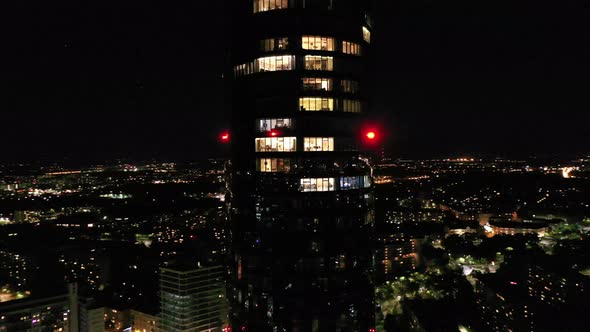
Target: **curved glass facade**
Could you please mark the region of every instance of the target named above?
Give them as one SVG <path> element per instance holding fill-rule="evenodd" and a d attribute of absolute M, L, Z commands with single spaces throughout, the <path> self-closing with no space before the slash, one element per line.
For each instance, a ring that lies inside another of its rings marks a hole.
<path fill-rule="evenodd" d="M 233 4 L 234 24 L 230 70 L 233 122 L 232 126 L 231 219 L 233 243 L 228 297 L 232 305 L 231 318 L 233 330 L 256 331 L 368 331 L 374 327 L 374 312 L 371 245 L 373 226 L 373 192 L 370 166 L 361 158 L 362 142 L 358 139 L 367 109 L 365 90 L 367 58 L 371 29 L 366 19 L 368 1 L 356 0 L 257 0 L 253 1 L 235 0 Z"/>

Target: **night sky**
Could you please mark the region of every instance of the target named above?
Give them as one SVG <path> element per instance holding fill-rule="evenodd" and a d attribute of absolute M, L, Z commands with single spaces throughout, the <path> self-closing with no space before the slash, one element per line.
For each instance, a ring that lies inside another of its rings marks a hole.
<path fill-rule="evenodd" d="M 50 2 L 37 0 L 10 4 L 4 32 L 0 81 L 2 85 L 0 159 L 8 161 L 68 157 L 85 160 L 121 157 L 142 158 L 199 159 L 220 155 L 216 139 L 217 133 L 227 126 L 229 116 L 224 105 L 222 73 L 229 41 L 225 33 L 230 18 L 224 15 L 223 1 L 89 1 L 66 1 Z M 486 1 L 382 0 L 379 4 L 374 41 L 375 49 L 375 111 L 386 123 L 391 134 L 388 150 L 393 156 L 424 157 L 479 153 L 526 156 L 532 153 L 585 153 L 590 151 L 588 85 L 590 70 L 590 16 L 582 1 Z"/>

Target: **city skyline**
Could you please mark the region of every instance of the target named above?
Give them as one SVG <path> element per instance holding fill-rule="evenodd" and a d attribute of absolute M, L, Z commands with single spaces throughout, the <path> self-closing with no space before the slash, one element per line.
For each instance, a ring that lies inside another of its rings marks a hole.
<path fill-rule="evenodd" d="M 508 1 L 354 0 L 223 0 L 180 2 L 83 2 L 68 0 L 57 2 L 17 2 L 9 7 L 0 81 L 0 136 L 0 332 L 47 331 L 80 332 L 389 332 L 586 331 L 590 300 L 590 116 L 584 83 L 590 73 L 590 20 L 575 0 L 512 2 Z"/>

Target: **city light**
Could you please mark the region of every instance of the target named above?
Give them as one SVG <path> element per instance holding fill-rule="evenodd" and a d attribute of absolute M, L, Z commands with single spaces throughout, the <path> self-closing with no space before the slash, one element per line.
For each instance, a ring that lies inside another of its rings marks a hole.
<path fill-rule="evenodd" d="M 69 30 L 82 30 L 86 34 L 72 35 L 55 26 L 55 15 L 35 15 L 34 22 L 45 28 L 43 41 L 15 28 L 14 39 L 44 67 L 26 71 L 28 84 L 16 84 L 14 95 L 24 110 L 3 117 L 4 144 L 0 151 L 0 331 L 112 331 L 131 332 L 196 330 L 221 332 L 276 331 L 529 331 L 590 330 L 590 157 L 586 128 L 590 114 L 581 111 L 587 99 L 580 85 L 554 81 L 585 69 L 580 21 L 582 10 L 567 4 L 535 4 L 533 12 L 520 16 L 521 8 L 501 4 L 492 8 L 509 18 L 507 24 L 479 15 L 490 6 L 474 2 L 468 6 L 415 6 L 401 13 L 387 1 L 337 0 L 238 0 L 199 2 L 199 29 L 184 29 L 183 22 L 194 22 L 194 10 L 174 3 L 142 8 L 142 13 L 109 20 L 109 29 L 90 28 L 115 6 L 80 13 L 78 8 L 59 8 L 62 15 L 74 18 Z M 420 24 L 449 10 L 461 12 L 458 24 Z M 49 84 L 41 81 L 54 67 L 63 77 L 84 78 Z M 13 77 L 30 65 L 31 56 L 19 56 L 11 67 Z M 107 55 L 91 45 L 107 40 Z M 551 77 L 539 83 L 521 78 L 542 75 Z M 543 16 L 552 14 L 551 25 L 541 25 Z M 392 57 L 392 48 L 403 50 L 402 57 Z M 158 36 L 146 23 L 157 22 Z M 237 22 L 219 29 L 220 22 Z"/>

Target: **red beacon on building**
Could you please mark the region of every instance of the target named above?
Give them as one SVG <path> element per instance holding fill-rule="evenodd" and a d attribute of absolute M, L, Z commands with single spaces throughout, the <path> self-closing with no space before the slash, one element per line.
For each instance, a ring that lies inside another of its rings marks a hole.
<path fill-rule="evenodd" d="M 229 143 L 230 139 L 230 133 L 226 131 L 224 132 L 222 132 L 219 136 L 220 141 L 223 143 Z"/>
<path fill-rule="evenodd" d="M 370 145 L 377 144 L 378 142 L 381 138 L 379 133 L 377 129 L 371 128 L 366 128 L 368 129 L 363 129 L 362 134 L 362 139 L 364 143 Z"/>
<path fill-rule="evenodd" d="M 270 131 L 269 131 L 268 135 L 272 137 L 276 137 L 280 135 L 280 132 L 275 129 L 274 129 Z"/>

